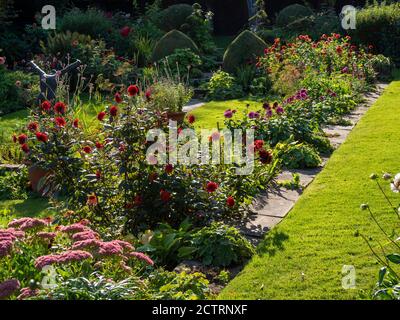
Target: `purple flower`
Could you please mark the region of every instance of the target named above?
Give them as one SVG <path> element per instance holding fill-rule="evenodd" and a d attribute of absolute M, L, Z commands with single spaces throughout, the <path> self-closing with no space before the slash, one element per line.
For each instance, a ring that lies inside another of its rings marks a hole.
<path fill-rule="evenodd" d="M 348 73 L 349 72 L 349 68 L 347 66 L 345 67 L 340 71 L 343 73 Z"/>
<path fill-rule="evenodd" d="M 60 229 L 60 231 L 68 233 L 75 233 L 82 232 L 90 230 L 89 228 L 84 225 L 80 223 L 76 223 L 66 226 L 62 226 Z"/>
<path fill-rule="evenodd" d="M 266 116 L 269 118 L 272 117 L 273 114 L 272 109 L 268 109 L 266 112 Z"/>
<path fill-rule="evenodd" d="M 47 222 L 41 219 L 33 218 L 27 218 L 27 219 L 21 226 L 20 224 L 20 229 L 24 231 L 31 229 L 41 228 L 47 225 Z"/>
<path fill-rule="evenodd" d="M 271 107 L 269 103 L 267 102 L 263 104 L 263 108 L 266 110 L 271 109 Z"/>
<path fill-rule="evenodd" d="M 91 248 L 93 249 L 97 249 L 101 246 L 100 245 L 102 242 L 96 239 L 85 239 L 87 240 L 83 240 L 75 242 L 72 247 L 73 250 L 78 250 Z"/>
<path fill-rule="evenodd" d="M 40 270 L 41 269 L 45 266 L 53 264 L 59 264 L 57 263 L 63 264 L 67 263 L 80 261 L 88 259 L 92 259 L 93 257 L 91 254 L 85 251 L 77 250 L 71 250 L 59 254 L 55 254 L 44 256 L 39 257 L 36 259 L 34 264 L 36 268 Z"/>
<path fill-rule="evenodd" d="M 20 289 L 20 295 L 16 298 L 19 300 L 23 300 L 28 298 L 31 297 L 37 296 L 39 293 L 39 289 L 32 289 L 28 287 L 27 287 Z"/>
<path fill-rule="evenodd" d="M 20 288 L 20 284 L 18 280 L 16 279 L 10 279 L 0 283 L 0 298 L 6 298 L 13 294 L 13 292 L 14 292 Z"/>
<path fill-rule="evenodd" d="M 227 118 L 232 118 L 233 114 L 233 111 L 231 109 L 227 109 L 224 113 L 224 117 Z"/>
<path fill-rule="evenodd" d="M 102 242 L 99 247 L 99 252 L 98 250 L 99 255 L 109 256 L 114 255 L 120 255 L 123 253 L 123 249 L 119 244 L 112 241 L 110 242 Z"/>
<path fill-rule="evenodd" d="M 276 109 L 276 113 L 279 115 L 283 114 L 284 112 L 284 110 L 282 106 L 278 106 Z"/>
<path fill-rule="evenodd" d="M 259 113 L 257 112 L 251 111 L 248 115 L 249 118 L 252 119 L 259 118 Z"/>
<path fill-rule="evenodd" d="M 95 232 L 91 230 L 86 230 L 88 231 L 79 232 L 72 235 L 72 239 L 75 241 L 81 241 L 91 239 L 98 239 L 99 237 L 98 233 Z"/>

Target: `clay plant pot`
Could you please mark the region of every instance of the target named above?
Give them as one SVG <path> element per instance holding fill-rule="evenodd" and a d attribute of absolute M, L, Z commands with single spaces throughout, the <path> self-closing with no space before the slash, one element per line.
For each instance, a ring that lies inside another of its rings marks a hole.
<path fill-rule="evenodd" d="M 182 124 L 186 115 L 186 113 L 184 112 L 166 112 L 166 116 L 168 120 L 176 121 L 178 123 Z"/>
<path fill-rule="evenodd" d="M 31 165 L 28 169 L 28 175 L 32 190 L 35 192 L 42 193 L 44 189 L 45 186 L 41 183 L 41 180 L 47 176 L 50 172 L 51 171 L 42 168 L 36 165 Z"/>

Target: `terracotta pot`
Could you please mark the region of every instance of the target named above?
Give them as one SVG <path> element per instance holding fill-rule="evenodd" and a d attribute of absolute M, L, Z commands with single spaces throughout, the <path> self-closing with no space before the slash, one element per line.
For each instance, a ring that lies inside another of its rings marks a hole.
<path fill-rule="evenodd" d="M 28 172 L 29 180 L 33 191 L 36 192 L 42 193 L 43 189 L 44 189 L 44 185 L 43 184 L 39 191 L 39 187 L 41 179 L 48 175 L 50 171 L 42 168 L 36 165 L 33 165 L 29 167 Z"/>
<path fill-rule="evenodd" d="M 183 123 L 186 113 L 184 112 L 166 112 L 167 119 L 175 121 L 179 123 Z"/>

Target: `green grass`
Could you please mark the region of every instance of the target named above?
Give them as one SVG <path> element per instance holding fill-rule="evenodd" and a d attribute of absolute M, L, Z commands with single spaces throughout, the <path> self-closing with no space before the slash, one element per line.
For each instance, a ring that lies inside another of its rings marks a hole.
<path fill-rule="evenodd" d="M 228 109 L 237 110 L 239 116 L 241 116 L 242 112 L 256 111 L 261 109 L 262 105 L 260 102 L 253 101 L 251 100 L 242 99 L 238 100 L 218 101 L 212 101 L 207 103 L 203 106 L 192 111 L 189 113 L 194 115 L 196 119 L 195 126 L 198 129 L 212 129 L 217 128 L 218 124 L 220 128 L 224 128 L 224 111 Z M 249 107 L 246 105 L 249 104 Z"/>
<path fill-rule="evenodd" d="M 366 244 L 356 232 L 372 237 L 375 247 L 378 241 L 386 243 L 385 239 L 366 211 L 361 211 L 359 207 L 361 203 L 369 203 L 378 219 L 389 233 L 399 225 L 399 221 L 390 210 L 375 182 L 369 179 L 369 175 L 373 172 L 380 174 L 385 171 L 393 173 L 400 172 L 399 154 L 400 148 L 400 131 L 398 127 L 400 120 L 400 81 L 392 83 L 351 132 L 346 141 L 332 156 L 324 169 L 307 189 L 286 218 L 269 233 L 259 247 L 261 253 L 253 258 L 239 275 L 230 282 L 220 295 L 219 299 L 352 299 L 367 298 L 376 282 L 379 267 Z M 342 289 L 342 265 L 354 265 L 356 272 L 356 289 Z M 400 202 L 399 196 L 391 192 L 387 183 L 385 189 L 396 205 Z"/>

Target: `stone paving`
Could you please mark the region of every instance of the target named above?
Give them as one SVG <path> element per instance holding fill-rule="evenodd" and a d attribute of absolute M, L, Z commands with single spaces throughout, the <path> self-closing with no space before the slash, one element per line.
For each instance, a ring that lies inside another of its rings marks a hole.
<path fill-rule="evenodd" d="M 255 200 L 251 208 L 252 213 L 246 220 L 241 222 L 239 226 L 243 233 L 250 237 L 260 238 L 277 224 L 287 215 L 301 195 L 303 190 L 288 190 L 276 184 L 269 190 L 259 195 Z M 376 101 L 387 85 L 385 84 L 378 84 L 376 92 L 370 93 L 365 95 L 365 102 L 344 118 L 352 123 L 348 126 L 332 125 L 326 126 L 324 130 L 335 149 L 339 146 L 346 140 L 347 136 L 371 105 Z M 319 168 L 296 170 L 285 170 L 277 177 L 277 181 L 291 180 L 293 172 L 300 174 L 300 182 L 303 189 L 309 185 L 327 162 L 328 158 L 323 158 L 322 164 Z"/>

